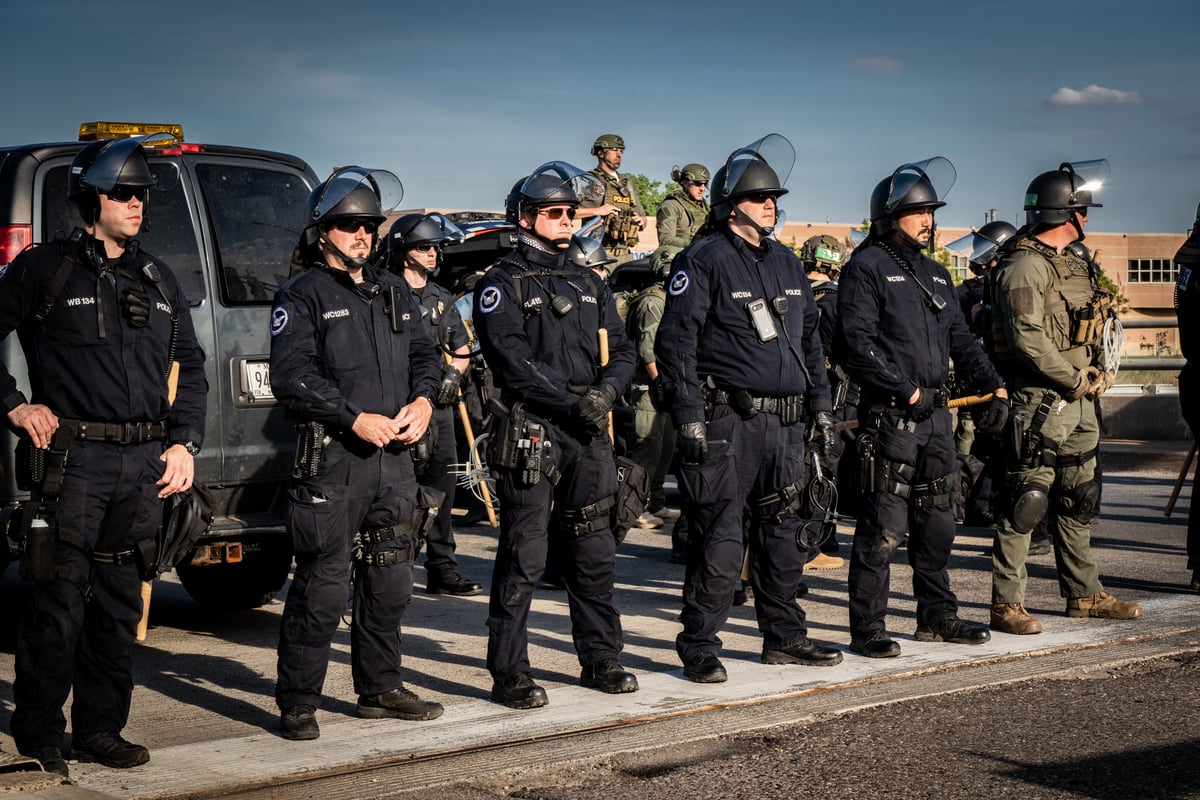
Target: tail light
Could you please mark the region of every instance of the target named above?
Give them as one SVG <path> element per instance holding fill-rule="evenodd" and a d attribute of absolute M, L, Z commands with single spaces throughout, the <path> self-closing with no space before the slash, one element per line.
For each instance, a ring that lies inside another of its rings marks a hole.
<path fill-rule="evenodd" d="M 33 234 L 32 225 L 0 225 L 0 267 L 9 264 L 17 255 L 33 243 Z"/>

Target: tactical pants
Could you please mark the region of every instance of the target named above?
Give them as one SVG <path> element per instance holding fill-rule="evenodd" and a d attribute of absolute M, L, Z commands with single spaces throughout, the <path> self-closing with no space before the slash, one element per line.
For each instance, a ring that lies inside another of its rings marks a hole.
<path fill-rule="evenodd" d="M 649 494 L 647 510 L 654 511 L 666 506 L 664 484 L 675 451 L 675 432 L 668 413 L 657 411 L 651 402 L 649 391 L 639 391 L 634 408 L 634 441 L 628 453 L 629 457 L 645 469 L 649 479 Z"/>
<path fill-rule="evenodd" d="M 372 448 L 350 452 L 336 439 L 326 448 L 326 460 L 316 477 L 296 482 L 290 491 L 288 522 L 296 564 L 282 617 L 278 653 L 277 705 L 284 710 L 300 704 L 319 706 L 330 655 L 331 643 L 346 605 L 351 576 L 351 544 L 356 531 L 383 528 L 412 518 L 417 487 L 409 453 Z M 377 695 L 401 686 L 401 618 L 411 597 L 413 564 L 411 558 L 386 566 L 356 565 L 353 589 L 353 624 L 350 630 L 353 689 L 360 695 Z M 404 536 L 374 545 L 373 553 L 411 548 L 411 538 Z"/>
<path fill-rule="evenodd" d="M 622 632 L 619 615 L 613 604 L 615 540 L 606 518 L 603 528 L 578 536 L 562 531 L 552 510 L 580 509 L 615 493 L 618 486 L 612 448 L 606 437 L 575 435 L 530 414 L 530 420 L 545 424 L 547 438 L 553 443 L 553 462 L 562 475 L 556 487 L 544 474 L 533 486 L 524 485 L 519 470 L 505 470 L 498 481 L 500 536 L 493 571 L 489 606 L 487 668 L 497 681 L 531 669 L 528 652 L 528 625 L 533 592 L 546 567 L 550 536 L 556 538 L 557 565 L 565 581 L 575 648 L 582 666 L 618 656 L 622 648 Z"/>
<path fill-rule="evenodd" d="M 685 664 L 705 652 L 717 654 L 723 644 L 718 634 L 728 617 L 735 588 L 739 587 L 744 551 L 744 514 L 747 506 L 800 479 L 804 473 L 803 423 L 783 427 L 777 414 L 760 413 L 745 421 L 726 405 L 718 405 L 707 427 L 708 456 L 705 464 L 682 464 L 678 475 L 691 528 L 683 594 L 682 632 L 676 637 L 676 650 Z M 781 523 L 751 521 L 748 534 L 750 577 L 758 626 L 767 649 L 779 649 L 807 638 L 805 612 L 793 601 L 802 578 L 806 554 L 795 541 L 801 518 L 793 512 Z"/>
<path fill-rule="evenodd" d="M 136 563 L 94 563 L 88 554 L 63 540 L 73 538 L 102 553 L 129 552 L 140 541 L 155 537 L 162 513 L 156 482 L 164 472 L 161 442 L 125 446 L 98 442 L 75 442 L 70 449 L 57 514 L 61 534 L 54 551 L 60 576 L 53 580 L 36 583 L 16 643 L 11 732 L 20 751 L 48 745 L 63 748 L 66 723 L 62 708 L 73 689 L 71 725 L 74 736 L 122 731 L 128 719 L 132 689 L 132 651 L 142 610 L 140 577 Z M 92 595 L 86 599 L 77 583 L 65 578 L 69 573 L 87 584 Z"/>
<path fill-rule="evenodd" d="M 890 563 L 895 552 L 907 534 L 907 556 L 913 573 L 912 588 L 917 604 L 917 625 L 935 625 L 957 613 L 957 598 L 951 590 L 947 566 L 955 534 L 955 525 L 948 498 L 929 507 L 918 507 L 916 500 L 864 485 L 864 503 L 855 528 L 848 578 L 850 634 L 861 637 L 875 631 L 885 631 L 890 583 Z M 889 469 L 888 479 L 902 485 L 921 485 L 956 474 L 957 467 L 952 428 L 952 418 L 948 409 L 937 409 L 931 418 L 917 424 L 908 423 L 907 412 L 895 409 L 884 409 L 876 437 L 876 459 L 914 466 L 914 476 L 906 480 Z"/>
<path fill-rule="evenodd" d="M 1039 465 L 1031 469 L 1019 469 L 1015 453 L 1005 454 L 1011 459 L 1007 495 L 1010 499 L 1004 515 L 998 519 L 993 548 L 993 603 L 1023 603 L 1027 578 L 1026 565 L 1030 536 L 1015 531 L 1011 519 L 1012 501 L 1020 495 L 1020 487 L 1035 484 L 1047 488 L 1051 503 L 1063 503 L 1062 498 L 1071 498 L 1075 490 L 1093 481 L 1096 463 L 1093 457 L 1081 464 L 1056 467 Z M 1049 530 L 1054 549 L 1060 592 L 1064 598 L 1086 597 L 1103 590 L 1090 548 L 1091 521 L 1081 521 L 1060 508 L 1050 521 Z M 1100 438 L 1094 400 L 1082 399 L 1074 402 L 1059 401 L 1052 406 L 1040 430 L 1044 439 L 1058 444 L 1058 457 L 1060 461 L 1096 450 Z M 1011 425 L 1028 425 L 1045 394 L 1045 389 L 1026 387 L 1011 392 Z"/>
<path fill-rule="evenodd" d="M 1193 440 L 1200 440 L 1200 365 L 1187 363 L 1179 376 L 1179 394 L 1183 418 L 1192 432 Z M 1196 475 L 1199 470 L 1194 470 L 1190 498 L 1190 507 L 1187 534 L 1187 542 L 1188 570 L 1200 570 L 1200 500 L 1196 492 Z"/>
<path fill-rule="evenodd" d="M 456 545 L 452 527 L 452 512 L 454 501 L 456 477 L 450 470 L 457 457 L 453 409 L 434 409 L 431 425 L 437 425 L 437 446 L 433 457 L 419 479 L 420 484 L 444 493 L 445 497 L 432 527 L 427 535 L 425 568 L 428 572 L 441 574 L 455 571 L 458 565 L 455 556 Z"/>

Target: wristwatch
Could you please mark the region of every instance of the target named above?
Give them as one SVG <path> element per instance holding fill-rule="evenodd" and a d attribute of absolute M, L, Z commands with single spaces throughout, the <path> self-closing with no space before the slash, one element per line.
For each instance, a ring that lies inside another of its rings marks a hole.
<path fill-rule="evenodd" d="M 175 443 L 183 446 L 191 456 L 195 456 L 199 454 L 201 448 L 192 441 L 187 441 L 185 442 L 179 442 Z"/>

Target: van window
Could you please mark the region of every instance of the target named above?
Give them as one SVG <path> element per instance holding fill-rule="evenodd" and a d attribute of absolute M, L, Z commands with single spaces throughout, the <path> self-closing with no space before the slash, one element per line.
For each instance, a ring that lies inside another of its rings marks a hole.
<path fill-rule="evenodd" d="M 137 237 L 143 250 L 167 264 L 176 275 L 191 304 L 196 305 L 206 297 L 196 226 L 191 218 L 184 190 L 177 173 L 178 166 L 172 162 L 151 162 L 151 172 L 165 188 L 153 189 L 149 194 L 143 227 Z M 68 165 L 49 170 L 43 183 L 43 242 L 64 236 L 83 224 L 75 205 L 66 199 Z"/>
<path fill-rule="evenodd" d="M 210 163 L 197 165 L 196 173 L 212 222 L 221 297 L 225 305 L 271 305 L 278 287 L 289 278 L 291 256 L 298 239 L 306 201 L 310 188 L 301 176 L 294 173 L 240 165 Z"/>

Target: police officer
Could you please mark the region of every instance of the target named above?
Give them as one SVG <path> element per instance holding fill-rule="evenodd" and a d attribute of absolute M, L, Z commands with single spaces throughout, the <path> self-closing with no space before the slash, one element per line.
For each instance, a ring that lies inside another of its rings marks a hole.
<path fill-rule="evenodd" d="M 917 608 L 916 640 L 980 644 L 991 638 L 986 628 L 958 618 L 958 601 L 950 586 L 947 565 L 955 533 L 948 482 L 957 471 L 946 385 L 951 357 L 958 373 L 994 396 L 983 424 L 988 430 L 999 430 L 1007 415 L 1007 395 L 1001 379 L 965 323 L 948 271 L 920 252 L 933 240 L 934 214 L 954 180 L 954 168 L 947 159 L 939 157 L 901 166 L 877 184 L 870 198 L 870 233 L 848 262 L 839 282 L 837 355 L 852 380 L 861 385 L 859 449 L 865 464 L 874 468 L 863 470 L 864 507 L 858 517 L 851 552 L 849 587 L 851 651 L 873 658 L 897 657 L 901 649 L 886 631 L 891 559 L 906 535 Z"/>
<path fill-rule="evenodd" d="M 608 254 L 622 264 L 631 259 L 631 250 L 637 243 L 640 231 L 645 229 L 648 222 L 632 179 L 619 173 L 625 147 L 624 139 L 616 134 L 606 133 L 596 138 L 590 153 L 597 157 L 597 166 L 590 171 L 603 182 L 604 197 L 581 205 L 577 212 L 581 219 L 599 216 L 604 218 L 604 235 L 602 243 Z"/>
<path fill-rule="evenodd" d="M 547 705 L 547 693 L 532 679 L 528 651 L 528 621 L 533 589 L 546 567 L 548 548 L 560 554 L 558 566 L 565 581 L 575 647 L 582 668 L 580 684 L 612 694 L 636 691 L 637 677 L 623 669 L 618 660 L 623 643 L 619 616 L 613 604 L 615 540 L 611 523 L 618 483 L 606 419 L 615 399 L 626 389 L 633 371 L 634 350 L 625 336 L 609 290 L 595 274 L 566 262 L 575 213 L 582 198 L 599 201 L 604 189 L 596 177 L 564 162 L 549 162 L 517 183 L 506 200 L 506 218 L 517 226 L 518 244 L 477 283 L 473 316 L 482 348 L 500 392 L 505 417 L 493 421 L 488 462 L 497 476 L 501 530 L 491 585 L 487 666 L 493 678 L 492 700 L 512 708 L 527 709 Z M 609 362 L 601 364 L 601 331 L 607 334 Z"/>
<path fill-rule="evenodd" d="M 815 300 L 795 253 L 770 238 L 777 222 L 777 203 L 795 154 L 786 138 L 772 134 L 732 153 L 714 177 L 710 218 L 700 237 L 675 258 L 655 348 L 657 363 L 677 432 L 681 464 L 678 475 L 691 528 L 683 596 L 682 630 L 675 642 L 687 678 L 695 682 L 724 682 L 728 675 L 719 658 L 719 631 L 729 614 L 743 563 L 743 518 L 748 510 L 749 575 L 766 663 L 824 666 L 840 663 L 841 653 L 808 638 L 804 612 L 795 602 L 806 554 L 797 541 L 799 497 L 804 475 L 804 417 L 814 416 L 828 448 L 835 437 Z"/>
<path fill-rule="evenodd" d="M 703 164 L 691 163 L 681 168 L 677 167 L 672 170 L 670 178 L 681 186 L 661 201 L 656 214 L 656 226 L 660 246 L 682 248 L 689 245 L 708 217 L 709 208 L 705 195 L 710 177 L 709 171 Z"/>
<path fill-rule="evenodd" d="M 442 373 L 442 359 L 423 327 L 409 287 L 397 277 L 375 267 L 379 251 L 378 227 L 403 194 L 393 173 L 356 167 L 341 167 L 311 192 L 297 255 L 305 269 L 280 287 L 272 314 L 271 381 L 274 394 L 301 426 L 288 518 L 296 565 L 281 621 L 276 696 L 284 739 L 309 740 L 320 737 L 314 709 L 319 705 L 333 638 L 346 602 L 347 587 L 353 576 L 352 673 L 359 717 L 432 720 L 442 714 L 442 705 L 421 700 L 401 681 L 400 620 L 411 596 L 413 560 L 420 547 L 418 488 L 408 447 L 421 440 L 429 424 Z"/>
<path fill-rule="evenodd" d="M 822 234 L 808 238 L 801 246 L 799 256 L 809 279 L 819 312 L 819 330 L 826 359 L 825 369 L 829 380 L 835 425 L 846 421 L 848 408 L 852 414 L 857 405 L 858 387 L 849 380 L 844 371 L 832 363 L 833 339 L 836 328 L 838 278 L 845 255 L 843 245 L 833 236 Z M 837 556 L 836 523 L 825 523 L 829 511 L 836 513 L 836 479 L 844 445 L 843 436 L 839 435 L 831 457 L 826 458 L 819 454 L 821 479 L 806 495 L 806 535 L 812 543 L 808 557 L 807 568 L 816 570 L 837 569 L 845 565 L 845 560 Z"/>
<path fill-rule="evenodd" d="M 443 245 L 463 239 L 462 231 L 442 214 L 405 214 L 392 223 L 387 238 L 390 269 L 401 275 L 412 290 L 426 332 L 436 344 L 445 363 L 432 417 L 433 454 L 417 465 L 419 482 L 442 494 L 443 500 L 426 541 L 426 593 L 438 595 L 473 596 L 482 592 L 480 584 L 469 581 L 459 574 L 455 557 L 456 546 L 452 524 L 456 477 L 450 468 L 457 458 L 453 407 L 459 400 L 459 389 L 470 363 L 469 336 L 449 291 L 431 280 L 439 268 Z"/>
<path fill-rule="evenodd" d="M 45 770 L 66 776 L 64 704 L 73 689 L 71 757 L 120 769 L 147 763 L 149 751 L 119 735 L 128 720 L 132 690 L 132 649 L 142 609 L 141 581 L 153 574 L 155 538 L 161 518 L 161 498 L 190 489 L 205 428 L 207 381 L 186 298 L 170 268 L 139 249 L 137 238 L 156 182 L 142 148 L 172 138 L 159 136 L 92 142 L 79 152 L 70 166 L 67 190 L 84 223 L 68 237 L 19 254 L 0 277 L 0 340 L 16 329 L 27 361 L 32 392 L 28 400 L 7 371 L 0 367 L 0 392 L 9 423 L 21 433 L 26 463 L 44 464 L 44 475 L 35 477 L 23 517 L 28 532 L 21 574 L 37 582 L 16 643 L 12 733 L 19 752 L 41 762 Z M 167 380 L 173 360 L 179 367 L 176 401 L 171 405 Z"/>
<path fill-rule="evenodd" d="M 1009 447 L 1008 490 L 1010 506 L 998 523 L 993 550 L 992 628 L 1013 634 L 1037 634 L 1043 627 L 1023 606 L 1030 534 L 1054 500 L 1058 512 L 1050 524 L 1061 594 L 1067 599 L 1067 616 L 1130 619 L 1141 617 L 1141 606 L 1117 599 L 1104 590 L 1090 550 L 1091 519 L 1099 506 L 1099 487 L 1095 479 L 1099 430 L 1094 401 L 1111 384 L 1114 365 L 1107 364 L 1102 340 L 1108 319 L 1116 318 L 1111 295 L 1101 287 L 1089 261 L 1072 249 L 1083 237 L 1094 194 L 1108 172 L 1107 160 L 1064 165 L 1033 178 L 1024 199 L 1028 225 L 1007 245 L 1003 259 L 993 274 L 993 328 L 997 358 L 1013 389 L 1013 421 Z"/>
<path fill-rule="evenodd" d="M 1190 235 L 1174 258 L 1179 270 L 1175 295 L 1176 312 L 1178 317 L 1180 350 L 1186 362 L 1179 376 L 1179 393 L 1183 417 L 1192 432 L 1194 442 L 1200 439 L 1200 207 L 1197 208 L 1197 220 Z M 1200 592 L 1200 504 L 1197 500 L 1195 470 L 1193 476 L 1187 538 L 1188 567 L 1192 572 L 1189 589 Z"/>

